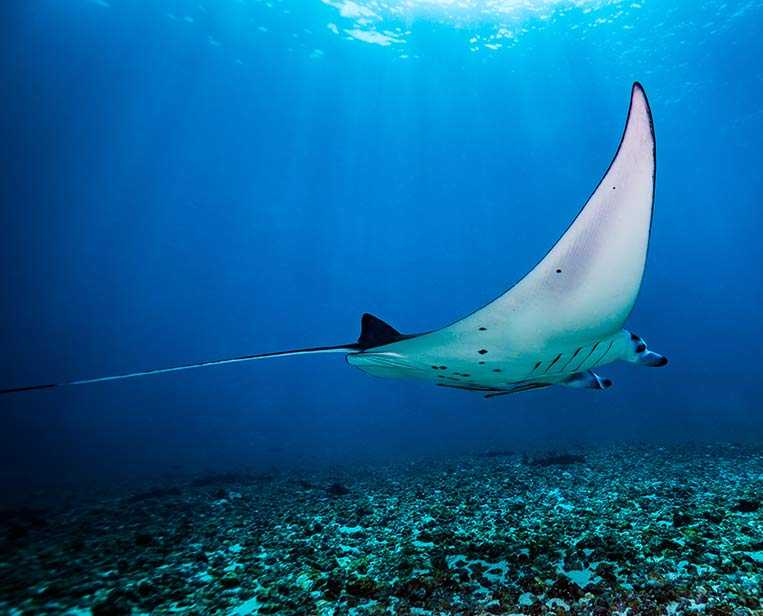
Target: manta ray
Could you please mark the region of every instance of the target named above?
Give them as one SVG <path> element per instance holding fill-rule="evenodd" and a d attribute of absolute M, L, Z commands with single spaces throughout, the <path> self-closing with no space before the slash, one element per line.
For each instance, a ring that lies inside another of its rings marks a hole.
<path fill-rule="evenodd" d="M 643 87 L 637 82 L 633 84 L 625 128 L 613 160 L 595 190 L 566 231 L 540 262 L 521 280 L 495 300 L 444 328 L 418 334 L 404 334 L 373 315 L 363 314 L 359 339 L 347 344 L 250 355 L 104 377 L 0 390 L 2 394 L 22 391 L 101 382 L 210 366 L 305 354 L 343 353 L 348 363 L 373 376 L 422 381 L 444 387 L 480 392 L 487 398 L 558 385 L 574 388 L 608 389 L 613 383 L 592 370 L 618 360 L 654 367 L 667 365 L 667 358 L 649 350 L 642 338 L 623 327 L 633 308 L 643 279 L 652 219 L 656 169 L 654 129 L 650 107 Z"/>

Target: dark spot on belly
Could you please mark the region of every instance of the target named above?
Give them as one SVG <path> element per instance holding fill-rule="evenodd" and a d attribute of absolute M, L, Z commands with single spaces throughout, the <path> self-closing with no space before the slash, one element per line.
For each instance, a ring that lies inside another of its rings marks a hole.
<path fill-rule="evenodd" d="M 448 368 L 445 366 L 441 366 L 443 365 L 439 366 L 439 369 L 441 370 L 445 370 Z"/>
<path fill-rule="evenodd" d="M 498 368 L 494 368 L 496 369 L 493 369 L 493 372 L 499 373 L 502 372 L 502 369 Z"/>
<path fill-rule="evenodd" d="M 483 327 L 481 327 L 480 326 L 479 331 L 486 331 L 487 328 Z"/>
<path fill-rule="evenodd" d="M 561 269 L 557 268 L 556 271 L 556 273 L 561 273 L 562 271 Z"/>
<path fill-rule="evenodd" d="M 485 363 L 485 361 L 479 361 L 478 364 L 480 365 L 484 365 Z"/>
<path fill-rule="evenodd" d="M 477 352 L 481 355 L 483 355 L 487 353 L 488 351 L 485 349 L 481 349 Z"/>

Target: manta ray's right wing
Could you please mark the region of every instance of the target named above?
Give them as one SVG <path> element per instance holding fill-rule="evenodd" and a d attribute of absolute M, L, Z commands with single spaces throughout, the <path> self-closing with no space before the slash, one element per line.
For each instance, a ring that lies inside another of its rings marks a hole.
<path fill-rule="evenodd" d="M 642 86 L 634 83 L 626 125 L 620 144 L 607 172 L 581 211 L 561 238 L 533 270 L 502 296 L 465 318 L 437 332 L 453 340 L 484 327 L 486 336 L 492 332 L 516 352 L 557 348 L 583 341 L 603 338 L 621 329 L 633 306 L 639 291 L 644 270 L 652 216 L 655 173 L 655 142 L 650 108 Z"/>

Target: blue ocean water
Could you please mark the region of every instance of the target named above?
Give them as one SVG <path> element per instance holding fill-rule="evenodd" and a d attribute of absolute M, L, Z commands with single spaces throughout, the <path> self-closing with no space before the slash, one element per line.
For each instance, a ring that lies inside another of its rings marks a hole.
<path fill-rule="evenodd" d="M 0 482 L 8 491 L 61 483 L 105 482 L 182 470 L 347 464 L 503 447 L 556 447 L 601 442 L 758 441 L 763 436 L 761 359 L 761 180 L 763 2 L 742 2 L 434 0 L 167 1 L 75 0 L 6 3 L 2 23 L 2 210 L 1 388 L 89 377 L 290 348 L 354 341 L 362 312 L 373 312 L 403 331 L 424 331 L 449 323 L 500 294 L 531 268 L 569 224 L 608 166 L 621 134 L 632 81 L 642 81 L 652 105 L 657 139 L 656 207 L 646 277 L 629 326 L 672 361 L 663 371 L 616 364 L 601 371 L 616 383 L 609 392 L 580 392 L 556 388 L 486 401 L 480 395 L 367 377 L 336 356 L 297 357 L 4 397 L 0 402 Z"/>

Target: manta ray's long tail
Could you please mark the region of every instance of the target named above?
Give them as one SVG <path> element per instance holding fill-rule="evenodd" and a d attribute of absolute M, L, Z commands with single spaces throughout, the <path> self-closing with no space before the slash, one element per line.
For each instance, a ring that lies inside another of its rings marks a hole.
<path fill-rule="evenodd" d="M 402 334 L 380 319 L 367 313 L 362 315 L 361 324 L 361 332 L 357 342 L 333 346 L 329 346 L 305 348 L 286 351 L 257 354 L 195 363 L 159 369 L 154 369 L 109 376 L 55 383 L 43 384 L 6 389 L 0 389 L 0 395 L 36 390 L 56 388 L 65 386 L 89 384 L 108 381 L 122 380 L 149 375 L 181 371 L 210 366 L 237 363 L 279 357 L 326 353 L 351 353 L 358 352 L 381 345 L 411 337 L 407 334 Z"/>
<path fill-rule="evenodd" d="M 129 373 L 56 383 L 43 384 L 7 389 L 0 389 L 0 395 L 28 391 L 54 388 L 75 385 L 81 385 L 101 382 L 127 379 L 149 375 L 181 371 L 216 365 L 230 364 L 278 357 L 324 353 L 348 353 L 360 349 L 359 345 L 355 343 L 342 345 L 299 349 L 286 351 L 242 356 L 238 357 L 187 364 L 173 367 L 147 370 Z"/>

